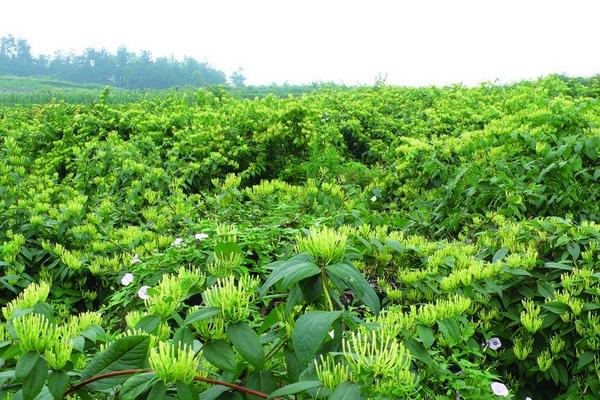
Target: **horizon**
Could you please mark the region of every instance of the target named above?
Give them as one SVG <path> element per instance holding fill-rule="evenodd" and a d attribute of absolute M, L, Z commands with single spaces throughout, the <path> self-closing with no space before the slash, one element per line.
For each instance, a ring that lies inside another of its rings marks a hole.
<path fill-rule="evenodd" d="M 51 55 L 56 51 L 80 53 L 87 48 L 105 49 L 113 54 L 120 45 L 134 52 L 149 50 L 153 57 L 192 57 L 230 75 L 241 67 L 248 85 L 335 83 L 349 86 L 374 84 L 378 77 L 395 86 L 443 86 L 455 84 L 475 86 L 485 82 L 504 84 L 556 74 L 571 76 L 592 76 L 600 73 L 600 54 L 590 51 L 600 35 L 600 28 L 593 20 L 600 6 L 586 1 L 572 1 L 569 8 L 561 7 L 559 2 L 531 2 L 524 5 L 514 1 L 481 4 L 465 1 L 450 4 L 434 1 L 398 5 L 380 1 L 363 5 L 357 2 L 332 1 L 314 8 L 315 2 L 286 2 L 263 1 L 259 5 L 230 0 L 217 3 L 187 5 L 185 1 L 177 0 L 166 6 L 155 1 L 119 3 L 109 0 L 96 6 L 68 0 L 47 3 L 31 0 L 5 5 L 5 12 L 0 15 L 0 36 L 12 35 L 28 40 L 34 55 L 44 54 Z M 296 28 L 297 21 L 310 21 L 308 31 L 305 23 Z M 202 18 L 207 15 L 224 17 Z"/>

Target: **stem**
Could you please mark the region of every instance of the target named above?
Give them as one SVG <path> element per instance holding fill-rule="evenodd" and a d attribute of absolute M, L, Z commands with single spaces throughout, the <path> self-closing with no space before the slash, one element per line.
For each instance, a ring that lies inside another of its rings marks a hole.
<path fill-rule="evenodd" d="M 147 373 L 153 371 L 149 369 L 128 369 L 130 370 L 114 371 L 94 376 L 70 387 L 65 393 L 64 396 L 69 395 L 93 382 L 112 377 L 130 375 L 134 375 L 140 373 Z M 270 396 L 265 393 L 231 383 L 214 379 L 197 376 L 193 380 L 212 384 L 224 386 L 234 390 L 266 399 Z M 282 400 L 278 396 L 275 400 Z"/>
<path fill-rule="evenodd" d="M 326 304 L 329 310 L 330 311 L 334 311 L 334 307 L 329 293 L 329 289 L 328 278 L 326 272 L 326 268 L 322 266 L 321 271 L 321 277 L 324 295 Z"/>

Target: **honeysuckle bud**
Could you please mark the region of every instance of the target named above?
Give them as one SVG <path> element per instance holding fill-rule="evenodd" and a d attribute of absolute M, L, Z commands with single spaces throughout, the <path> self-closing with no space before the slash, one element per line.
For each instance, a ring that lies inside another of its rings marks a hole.
<path fill-rule="evenodd" d="M 513 349 L 516 358 L 522 361 L 526 359 L 530 355 L 533 350 L 533 338 L 529 336 L 525 338 L 523 337 L 518 337 L 514 340 Z"/>
<path fill-rule="evenodd" d="M 45 350 L 44 354 L 46 358 L 48 365 L 54 370 L 60 370 L 64 368 L 67 363 L 70 359 L 71 354 L 73 347 L 73 343 L 71 339 L 65 338 L 60 339 L 56 340 Z"/>
<path fill-rule="evenodd" d="M 348 338 L 344 338 L 342 342 L 343 354 L 353 374 L 359 377 L 373 374 L 376 378 L 388 375 L 394 371 L 399 370 L 407 370 L 410 368 L 411 358 L 410 353 L 395 338 L 387 336 L 380 330 L 369 331 L 365 329 L 356 332 L 352 332 Z"/>
<path fill-rule="evenodd" d="M 547 350 L 543 350 L 536 358 L 536 361 L 540 371 L 545 372 L 551 368 L 553 360 L 551 355 Z"/>
<path fill-rule="evenodd" d="M 247 319 L 250 314 L 250 304 L 254 298 L 254 291 L 258 284 L 258 280 L 253 278 L 247 278 L 243 277 L 236 283 L 233 277 L 218 279 L 214 286 L 206 290 L 203 295 L 205 303 L 208 307 L 216 307 L 221 309 L 221 314 L 227 323 L 234 323 Z"/>
<path fill-rule="evenodd" d="M 565 342 L 560 336 L 556 335 L 552 337 L 550 341 L 551 351 L 554 354 L 558 354 L 562 352 L 565 346 Z"/>
<path fill-rule="evenodd" d="M 19 341 L 19 346 L 22 352 L 34 351 L 40 353 L 52 345 L 57 338 L 57 332 L 55 326 L 49 322 L 45 316 L 35 313 L 28 313 L 13 320 L 13 324 L 16 335 Z"/>
<path fill-rule="evenodd" d="M 14 314 L 14 310 L 21 309 L 31 308 L 38 303 L 43 302 L 47 299 L 50 289 L 50 285 L 44 281 L 37 284 L 33 283 L 26 288 L 14 299 L 2 308 L 2 313 L 6 320 L 12 319 Z"/>
<path fill-rule="evenodd" d="M 534 333 L 538 331 L 541 327 L 543 323 L 543 319 L 539 317 L 541 310 L 540 306 L 536 306 L 534 302 L 530 300 L 523 300 L 522 303 L 525 309 L 520 315 L 520 320 L 522 324 L 530 333 Z"/>
<path fill-rule="evenodd" d="M 347 238 L 346 236 L 328 227 L 311 228 L 308 236 L 298 236 L 296 239 L 296 248 L 298 252 L 306 252 L 315 263 L 322 267 L 341 262 L 344 256 Z"/>
<path fill-rule="evenodd" d="M 215 254 L 214 260 L 206 265 L 208 271 L 211 275 L 216 277 L 223 278 L 232 275 L 235 270 L 239 267 L 242 262 L 244 258 L 243 254 L 235 252 L 237 253 L 229 253 L 221 255 Z"/>
<path fill-rule="evenodd" d="M 198 356 L 195 355 L 192 349 L 186 346 L 178 347 L 171 343 L 160 342 L 157 349 L 155 348 L 151 349 L 148 360 L 151 368 L 162 381 L 166 383 L 171 383 L 180 382 L 188 384 L 192 382 L 196 374 L 197 368 L 199 361 Z"/>
<path fill-rule="evenodd" d="M 326 388 L 333 391 L 337 386 L 343 382 L 350 382 L 352 376 L 348 365 L 341 362 L 336 362 L 331 354 L 326 357 L 320 354 L 320 359 L 314 361 L 315 365 L 315 370 L 318 378 Z"/>

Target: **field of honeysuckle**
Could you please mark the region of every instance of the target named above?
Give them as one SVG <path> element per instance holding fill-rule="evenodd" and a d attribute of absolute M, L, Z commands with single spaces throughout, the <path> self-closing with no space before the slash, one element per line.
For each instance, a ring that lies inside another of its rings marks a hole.
<path fill-rule="evenodd" d="M 600 393 L 600 78 L 572 79 L 554 76 L 507 86 L 424 88 L 372 87 L 316 90 L 298 97 L 242 99 L 218 89 L 167 95 L 125 104 L 110 104 L 108 90 L 91 106 L 53 102 L 36 106 L 0 107 L 0 399 L 290 399 L 598 399 Z"/>

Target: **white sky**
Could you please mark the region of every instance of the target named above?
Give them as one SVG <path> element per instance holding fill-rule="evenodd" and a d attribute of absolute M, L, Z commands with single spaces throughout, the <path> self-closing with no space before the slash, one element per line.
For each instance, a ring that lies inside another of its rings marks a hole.
<path fill-rule="evenodd" d="M 0 0 L 0 36 L 10 33 L 28 39 L 34 53 L 51 53 L 58 49 L 80 51 L 88 47 L 105 48 L 113 52 L 121 44 L 134 51 L 149 49 L 154 56 L 190 56 L 206 61 L 229 74 L 241 66 L 249 84 L 288 83 L 309 83 L 315 81 L 334 81 L 349 84 L 372 84 L 378 74 L 387 75 L 387 83 L 403 85 L 439 85 L 462 82 L 469 85 L 497 79 L 503 82 L 534 78 L 551 73 L 586 76 L 600 73 L 600 0 L 537 1 L 523 0 L 436 1 L 430 0 L 398 1 L 306 0 L 214 0 L 210 1 L 190 0 Z"/>

